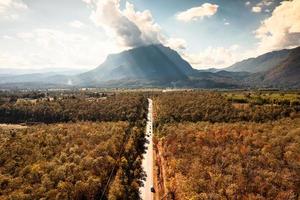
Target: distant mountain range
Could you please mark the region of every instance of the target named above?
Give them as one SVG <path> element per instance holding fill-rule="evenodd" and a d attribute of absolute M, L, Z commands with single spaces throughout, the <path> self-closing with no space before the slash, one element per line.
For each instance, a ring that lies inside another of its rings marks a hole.
<path fill-rule="evenodd" d="M 5 75 L 6 76 L 10 75 L 11 76 L 21 75 L 32 74 L 47 74 L 52 75 L 50 74 L 68 75 L 74 75 L 82 73 L 86 71 L 87 70 L 79 69 L 60 68 L 53 68 L 35 69 L 11 68 L 0 68 L 0 77 Z"/>
<path fill-rule="evenodd" d="M 268 53 L 262 55 L 255 58 L 250 58 L 237 63 L 229 67 L 224 69 L 224 70 L 234 72 L 242 72 L 240 71 L 248 72 L 252 73 L 263 72 L 267 71 L 271 69 L 288 58 L 290 50 L 285 49 L 280 51 L 275 51 Z"/>
<path fill-rule="evenodd" d="M 300 88 L 300 47 L 294 49 L 277 51 L 271 52 L 260 56 L 256 58 L 251 58 L 235 64 L 222 70 L 213 69 L 203 70 L 196 70 L 175 51 L 160 44 L 155 44 L 136 48 L 108 56 L 106 60 L 99 66 L 93 70 L 76 75 L 70 74 L 44 73 L 40 73 L 20 75 L 0 75 L 0 88 L 29 87 L 58 87 L 110 87 L 129 88 L 152 87 L 177 87 L 200 88 L 242 88 L 255 87 Z"/>
<path fill-rule="evenodd" d="M 278 59 L 278 58 L 266 60 L 267 63 L 272 63 L 274 64 L 263 71 L 260 71 L 256 73 L 251 74 L 246 80 L 245 78 L 245 84 L 258 87 L 265 87 L 288 88 L 300 88 L 300 47 L 296 47 L 298 48 L 287 50 L 281 50 L 283 51 L 271 52 L 275 54 L 280 54 L 282 59 Z M 287 55 L 283 56 L 284 55 L 287 51 Z"/>

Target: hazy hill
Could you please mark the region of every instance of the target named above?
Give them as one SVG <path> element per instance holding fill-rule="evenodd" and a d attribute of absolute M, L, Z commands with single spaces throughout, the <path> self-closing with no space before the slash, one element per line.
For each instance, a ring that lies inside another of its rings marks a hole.
<path fill-rule="evenodd" d="M 283 50 L 270 52 L 262 55 L 255 58 L 250 58 L 237 63 L 236 63 L 230 67 L 223 69 L 227 71 L 238 72 L 249 72 L 251 73 L 264 72 L 269 70 L 276 66 L 287 58 L 290 51 L 285 49 Z"/>
<path fill-rule="evenodd" d="M 270 69 L 267 71 L 253 74 L 246 79 L 246 83 L 252 85 L 254 85 L 258 87 L 264 86 L 265 87 L 270 87 L 293 88 L 300 88 L 300 47 L 297 47 L 297 48 L 289 50 L 285 50 L 283 51 L 288 51 L 286 58 L 279 63 L 275 65 Z"/>
<path fill-rule="evenodd" d="M 49 75 L 53 74 L 52 75 L 58 74 L 59 75 L 66 75 L 70 76 L 79 74 L 84 72 L 87 71 L 83 69 L 71 68 L 65 68 L 61 67 L 63 68 L 43 68 L 39 69 L 31 68 L 24 68 L 26 69 L 20 68 L 1 68 L 0 71 L 0 77 L 9 76 L 30 75 L 28 74 L 41 74 L 45 75 L 45 74 Z"/>
<path fill-rule="evenodd" d="M 46 83 L 57 84 L 62 84 L 67 85 L 72 83 L 72 78 L 69 76 L 62 75 L 54 73 L 35 73 L 33 74 L 13 75 L 0 75 L 0 84 L 21 83 L 29 83 L 33 84 L 38 82 L 39 83 L 48 84 Z"/>

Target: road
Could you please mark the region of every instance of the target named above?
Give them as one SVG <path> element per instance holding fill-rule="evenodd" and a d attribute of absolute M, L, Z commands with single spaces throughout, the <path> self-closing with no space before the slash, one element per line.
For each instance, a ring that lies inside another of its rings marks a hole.
<path fill-rule="evenodd" d="M 146 138 L 150 142 L 146 144 L 146 148 L 147 148 L 146 152 L 143 156 L 144 158 L 142 164 L 142 166 L 147 175 L 146 180 L 142 183 L 144 183 L 144 186 L 140 188 L 141 198 L 141 199 L 146 200 L 153 200 L 154 195 L 155 194 L 151 192 L 151 187 L 153 187 L 153 140 L 153 109 L 152 100 L 148 98 L 149 103 L 147 120 L 146 133 Z"/>

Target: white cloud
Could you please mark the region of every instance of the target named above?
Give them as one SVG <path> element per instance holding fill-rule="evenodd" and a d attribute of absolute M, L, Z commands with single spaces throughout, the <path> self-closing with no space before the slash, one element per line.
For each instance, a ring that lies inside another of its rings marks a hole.
<path fill-rule="evenodd" d="M 12 54 L 5 53 L 1 52 L 3 53 L 0 53 L 0 62 L 1 66 L 7 66 L 5 67 L 10 66 L 11 68 L 11 66 L 15 67 L 19 65 L 21 65 L 22 66 L 26 61 L 23 59 L 17 56 L 13 56 Z"/>
<path fill-rule="evenodd" d="M 69 23 L 70 28 L 71 27 L 76 28 L 82 28 L 84 25 L 81 21 L 77 20 L 75 20 Z"/>
<path fill-rule="evenodd" d="M 118 45 L 120 45 L 120 51 L 124 48 L 128 48 L 151 44 L 161 43 L 167 46 L 177 49 L 183 49 L 186 45 L 184 40 L 179 38 L 170 38 L 166 36 L 163 32 L 161 28 L 155 21 L 150 11 L 148 10 L 140 11 L 136 11 L 134 5 L 128 2 L 123 10 L 120 9 L 120 0 L 90 0 L 89 7 L 93 8 L 91 16 L 92 21 L 98 26 L 104 28 L 108 36 L 112 38 L 112 40 L 116 40 Z M 82 1 L 87 2 L 87 0 Z"/>
<path fill-rule="evenodd" d="M 268 13 L 271 11 L 269 9 L 265 9 L 265 12 Z"/>
<path fill-rule="evenodd" d="M 180 38 L 171 38 L 167 40 L 166 45 L 173 49 L 178 50 L 178 51 L 186 49 L 187 45 L 185 40 Z"/>
<path fill-rule="evenodd" d="M 217 11 L 219 6 L 215 4 L 205 3 L 199 7 L 197 7 L 191 8 L 178 14 L 176 16 L 179 21 L 189 22 L 190 21 L 195 21 L 199 19 L 203 19 L 205 17 L 209 17 L 214 15 Z"/>
<path fill-rule="evenodd" d="M 254 6 L 253 8 L 252 6 L 252 12 L 256 13 L 260 13 L 262 9 L 262 8 L 258 6 Z"/>
<path fill-rule="evenodd" d="M 195 54 L 189 53 L 184 53 L 182 54 L 185 59 L 190 62 L 190 64 L 194 67 L 199 69 L 215 67 L 213 68 L 221 68 L 229 66 L 241 59 L 241 54 L 240 56 L 238 50 L 239 46 L 237 45 L 232 45 L 232 46 L 228 48 L 220 47 L 212 48 L 214 47 L 209 47 L 207 48 L 203 51 Z"/>
<path fill-rule="evenodd" d="M 38 28 L 27 32 L 21 32 L 16 34 L 15 37 L 9 36 L 10 41 L 5 41 L 6 38 L 1 39 L 7 44 L 12 43 L 19 45 L 14 48 L 1 49 L 0 58 L 0 66 L 8 67 L 37 69 L 44 68 L 74 68 L 81 69 L 85 67 L 90 69 L 95 67 L 104 61 L 108 53 L 116 53 L 119 49 L 114 46 L 112 42 L 108 40 L 99 39 L 99 35 L 91 35 L 79 34 L 72 32 L 67 32 L 55 29 Z"/>
<path fill-rule="evenodd" d="M 256 33 L 256 37 L 260 40 L 259 45 L 259 52 L 265 52 L 278 49 L 295 47 L 300 45 L 300 0 L 294 0 L 292 1 L 284 1 L 277 7 L 273 11 L 271 16 L 263 21 L 260 26 L 255 32 Z"/>
<path fill-rule="evenodd" d="M 126 8 L 122 12 L 128 19 L 137 25 L 137 26 L 140 30 L 142 34 L 141 36 L 144 43 L 145 44 L 157 43 L 161 43 L 172 48 L 177 50 L 181 50 L 186 48 L 186 42 L 184 39 L 180 38 L 172 37 L 168 37 L 161 32 L 163 32 L 161 27 L 154 20 L 152 15 L 150 11 L 148 10 L 142 11 L 144 12 L 135 11 L 134 5 L 127 2 L 126 4 Z"/>
<path fill-rule="evenodd" d="M 13 37 L 8 35 L 3 35 L 2 38 L 6 40 L 14 39 L 13 38 Z"/>
<path fill-rule="evenodd" d="M 252 3 L 249 1 L 248 1 L 244 4 L 248 6 Z"/>
<path fill-rule="evenodd" d="M 20 39 L 21 39 L 25 40 L 34 38 L 34 34 L 31 32 L 20 32 L 15 35 Z"/>
<path fill-rule="evenodd" d="M 263 0 L 256 5 L 262 7 L 265 6 L 266 6 L 266 7 L 271 5 L 273 3 L 272 0 Z"/>
<path fill-rule="evenodd" d="M 56 48 L 58 49 L 65 50 L 72 43 L 86 42 L 87 41 L 87 37 L 83 36 L 85 35 L 70 33 L 72 34 L 68 34 L 64 32 L 59 30 L 49 29 L 36 29 L 32 32 L 34 33 L 29 33 L 28 35 L 32 34 L 35 40 L 41 47 L 46 48 L 50 47 L 51 46 L 62 47 L 60 48 Z"/>
<path fill-rule="evenodd" d="M 150 11 L 148 10 L 142 11 L 144 12 L 135 11 L 134 5 L 127 2 L 125 10 L 122 11 L 122 14 L 137 26 L 141 32 L 141 39 L 145 44 L 156 43 L 160 43 L 158 42 L 164 43 L 165 37 L 162 33 L 161 27 L 156 23 L 155 22 L 152 15 Z"/>
<path fill-rule="evenodd" d="M 98 26 L 104 28 L 106 31 L 108 36 L 116 38 L 117 41 L 120 45 L 128 47 L 134 47 L 142 45 L 145 41 L 144 40 L 143 34 L 137 25 L 133 22 L 129 20 L 127 16 L 124 15 L 120 9 L 120 4 L 119 0 L 98 0 L 91 2 L 92 6 L 96 9 L 92 11 L 91 17 L 92 21 Z"/>
<path fill-rule="evenodd" d="M 223 24 L 227 26 L 231 24 L 229 22 L 225 22 L 225 23 Z"/>
<path fill-rule="evenodd" d="M 20 12 L 28 9 L 28 6 L 21 0 L 0 0 L 0 18 L 12 20 L 18 19 L 19 17 Z"/>
<path fill-rule="evenodd" d="M 184 39 L 173 37 L 167 37 L 163 32 L 160 26 L 155 22 L 151 13 L 149 10 L 142 11 L 136 11 L 133 4 L 127 2 L 123 11 L 120 9 L 119 0 L 94 0 L 89 5 L 90 8 L 94 8 L 92 12 L 91 18 L 96 25 L 104 28 L 113 41 L 116 39 L 121 47 L 136 47 L 136 46 L 154 43 L 161 43 L 176 50 L 195 67 L 223 67 L 234 63 L 237 59 L 236 51 L 238 46 L 234 45 L 228 48 L 219 47 L 215 48 L 210 47 L 202 52 L 194 54 L 185 52 L 187 45 Z M 230 23 L 225 20 L 224 23 Z"/>
<path fill-rule="evenodd" d="M 267 12 L 270 10 L 268 8 L 272 3 L 273 5 L 273 1 L 271 0 L 263 0 L 261 1 L 254 6 L 252 8 L 252 12 L 256 13 L 260 13 L 264 8 L 266 13 Z M 249 4 L 245 4 L 248 5 L 250 5 L 250 1 Z"/>
<path fill-rule="evenodd" d="M 0 13 L 3 13 L 9 10 L 9 9 L 24 10 L 28 8 L 26 4 L 21 0 L 1 0 L 0 3 Z"/>
<path fill-rule="evenodd" d="M 0 38 L 3 45 L 1 52 L 0 66 L 37 69 L 38 68 L 62 68 L 93 68 L 103 62 L 109 53 L 116 53 L 130 47 L 135 47 L 141 45 L 150 44 L 159 42 L 175 49 L 184 49 L 186 45 L 185 40 L 178 38 L 171 38 L 166 36 L 159 25 L 155 21 L 150 11 L 146 10 L 141 12 L 136 10 L 132 4 L 127 3 L 124 9 L 120 9 L 119 0 L 82 0 L 88 3 L 87 7 L 92 10 L 90 18 L 94 21 L 97 26 L 104 28 L 107 32 L 107 37 L 104 36 L 102 32 L 86 24 L 78 31 L 72 31 L 68 29 L 36 28 L 30 30 L 18 29 L 21 31 L 14 34 L 11 40 L 8 41 L 7 38 Z M 66 24 L 73 27 L 80 27 L 80 23 L 74 21 Z M 4 45 L 9 45 L 9 48 L 4 48 Z"/>
<path fill-rule="evenodd" d="M 92 0 L 81 0 L 84 2 L 88 4 L 91 4 L 92 2 Z"/>

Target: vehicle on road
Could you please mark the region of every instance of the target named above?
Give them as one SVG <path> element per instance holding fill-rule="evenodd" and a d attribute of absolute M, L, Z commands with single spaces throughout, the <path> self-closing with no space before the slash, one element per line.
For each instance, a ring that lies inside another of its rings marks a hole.
<path fill-rule="evenodd" d="M 152 186 L 150 190 L 151 190 L 152 193 L 155 193 L 155 190 L 153 186 Z"/>

